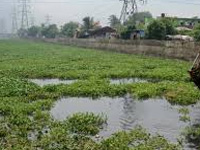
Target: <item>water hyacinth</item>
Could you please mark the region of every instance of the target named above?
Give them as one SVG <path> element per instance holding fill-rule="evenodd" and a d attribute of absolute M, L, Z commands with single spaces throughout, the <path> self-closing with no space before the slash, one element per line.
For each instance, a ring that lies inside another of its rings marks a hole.
<path fill-rule="evenodd" d="M 89 97 L 96 98 L 104 96 L 114 97 L 117 96 L 123 96 L 129 94 L 140 99 L 156 97 L 164 97 L 173 104 L 187 105 L 196 103 L 200 98 L 199 92 L 192 83 L 189 82 L 189 77 L 187 73 L 190 63 L 183 61 L 122 54 L 98 51 L 88 49 L 36 42 L 24 40 L 0 40 L 0 136 L 1 140 L 0 145 L 0 149 L 10 150 L 11 149 L 27 149 L 31 150 L 40 149 L 56 150 L 54 149 L 85 150 L 130 150 L 155 149 L 180 150 L 179 146 L 171 143 L 161 136 L 152 136 L 142 128 L 137 128 L 127 132 L 123 131 L 116 133 L 112 136 L 99 142 L 94 141 L 91 137 L 99 133 L 108 120 L 105 116 L 97 115 L 90 113 L 78 113 L 68 117 L 65 121 L 57 121 L 53 119 L 49 112 L 55 101 L 64 96 L 85 97 Z M 57 85 L 49 85 L 41 87 L 32 82 L 28 79 L 47 79 L 73 79 L 77 81 L 68 85 L 61 84 Z M 133 78 L 150 79 L 157 80 L 160 82 L 131 83 L 116 85 L 109 82 L 113 79 Z M 198 135 L 198 131 L 191 129 L 193 135 Z"/>

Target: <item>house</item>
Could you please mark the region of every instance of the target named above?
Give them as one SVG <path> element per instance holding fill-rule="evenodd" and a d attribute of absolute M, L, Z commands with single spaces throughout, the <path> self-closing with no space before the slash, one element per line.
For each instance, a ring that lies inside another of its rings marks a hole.
<path fill-rule="evenodd" d="M 106 26 L 107 27 L 103 27 L 95 30 L 90 31 L 90 33 L 89 37 L 92 38 L 105 39 L 109 39 L 114 38 L 118 35 L 117 34 L 116 30 L 110 27 Z"/>
<path fill-rule="evenodd" d="M 135 39 L 141 39 L 145 38 L 145 31 L 143 30 L 138 29 L 134 30 L 131 34 L 130 39 L 134 40 Z"/>

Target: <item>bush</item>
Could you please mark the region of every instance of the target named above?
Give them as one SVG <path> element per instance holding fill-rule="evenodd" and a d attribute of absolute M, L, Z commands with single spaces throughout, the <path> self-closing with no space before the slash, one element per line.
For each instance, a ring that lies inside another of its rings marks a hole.
<path fill-rule="evenodd" d="M 176 33 L 176 31 L 173 19 L 169 18 L 163 18 L 162 17 L 161 22 L 164 23 L 166 30 L 166 34 L 169 35 L 175 35 Z"/>
<path fill-rule="evenodd" d="M 147 27 L 148 33 L 148 37 L 151 39 L 164 40 L 166 37 L 166 35 L 174 35 L 176 34 L 175 25 L 173 19 L 167 18 L 161 18 L 163 19 L 155 20 Z"/>
<path fill-rule="evenodd" d="M 42 27 L 42 35 L 48 38 L 54 38 L 59 34 L 59 30 L 56 24 L 52 24 L 52 25 L 47 26 L 49 27 Z"/>
<path fill-rule="evenodd" d="M 194 30 L 194 37 L 196 41 L 200 41 L 200 24 L 196 26 Z"/>
<path fill-rule="evenodd" d="M 163 40 L 165 39 L 167 33 L 166 31 L 166 27 L 164 23 L 162 21 L 158 20 L 154 20 L 147 28 L 148 32 L 148 38 L 152 39 Z"/>
<path fill-rule="evenodd" d="M 28 36 L 35 37 L 36 37 L 40 34 L 41 30 L 41 28 L 37 26 L 33 26 L 29 28 L 27 32 L 28 32 Z"/>
<path fill-rule="evenodd" d="M 69 37 L 73 37 L 75 35 L 76 31 L 76 30 L 78 27 L 78 23 L 72 22 L 68 22 L 70 23 L 65 24 L 62 29 L 61 32 L 62 35 Z"/>

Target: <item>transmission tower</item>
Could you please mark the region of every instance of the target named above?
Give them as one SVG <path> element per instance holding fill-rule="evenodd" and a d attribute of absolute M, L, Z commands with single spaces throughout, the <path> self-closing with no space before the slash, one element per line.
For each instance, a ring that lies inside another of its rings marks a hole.
<path fill-rule="evenodd" d="M 145 0 L 121 0 L 119 1 L 123 1 L 123 5 L 120 17 L 120 21 L 123 23 L 126 21 L 129 16 L 135 14 L 133 13 L 137 13 L 138 9 L 138 2 L 143 3 L 143 4 L 147 1 Z"/>
<path fill-rule="evenodd" d="M 6 24 L 5 19 L 1 18 L 3 19 L 0 19 L 0 34 L 5 34 L 6 32 Z"/>
<path fill-rule="evenodd" d="M 25 29 L 29 28 L 29 20 L 30 6 L 29 4 L 30 0 L 19 0 L 21 7 L 21 29 Z"/>
<path fill-rule="evenodd" d="M 51 19 L 52 17 L 50 15 L 46 15 L 45 18 L 45 25 L 48 26 L 50 25 Z"/>
<path fill-rule="evenodd" d="M 12 18 L 12 34 L 16 34 L 18 30 L 17 16 L 17 13 L 16 6 L 14 3 L 13 7 Z"/>

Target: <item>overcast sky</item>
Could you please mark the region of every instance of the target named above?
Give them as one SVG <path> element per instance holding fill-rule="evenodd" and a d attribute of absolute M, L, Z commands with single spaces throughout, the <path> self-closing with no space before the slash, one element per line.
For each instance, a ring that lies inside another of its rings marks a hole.
<path fill-rule="evenodd" d="M 120 14 L 123 2 L 118 0 L 31 0 L 31 11 L 34 16 L 35 20 L 35 24 L 40 24 L 44 22 L 47 15 L 51 16 L 51 23 L 56 23 L 60 25 L 70 21 L 74 21 L 81 22 L 82 18 L 86 16 L 92 16 L 96 20 L 100 21 L 102 25 L 108 25 L 108 17 L 113 14 L 119 16 Z M 200 17 L 200 0 L 148 0 L 147 4 L 139 7 L 139 11 L 150 11 L 154 17 L 158 16 L 162 13 L 166 13 L 168 16 L 191 17 L 196 16 Z M 19 1 L 17 0 L 0 0 L 0 20 L 4 19 L 6 23 L 7 29 L 9 32 L 11 25 L 11 16 L 13 1 Z M 20 11 L 19 3 L 17 6 Z M 19 18 L 20 21 L 20 15 Z"/>

